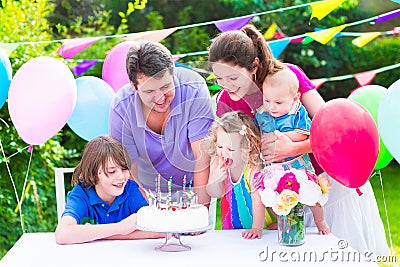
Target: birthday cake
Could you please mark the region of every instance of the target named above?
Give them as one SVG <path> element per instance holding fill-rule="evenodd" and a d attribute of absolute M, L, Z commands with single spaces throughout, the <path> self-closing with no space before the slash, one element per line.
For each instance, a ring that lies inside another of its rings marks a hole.
<path fill-rule="evenodd" d="M 149 206 L 145 206 L 139 209 L 137 213 L 137 228 L 144 230 L 162 232 L 174 232 L 178 233 L 185 232 L 190 232 L 207 228 L 209 223 L 208 220 L 208 210 L 203 204 L 198 204 L 196 194 L 192 192 L 191 188 L 186 191 L 184 186 L 182 191 L 182 195 L 178 202 L 172 202 L 170 189 L 166 197 L 162 197 L 160 192 L 157 188 L 159 185 L 159 181 L 156 187 L 156 193 L 155 194 L 148 190 Z"/>

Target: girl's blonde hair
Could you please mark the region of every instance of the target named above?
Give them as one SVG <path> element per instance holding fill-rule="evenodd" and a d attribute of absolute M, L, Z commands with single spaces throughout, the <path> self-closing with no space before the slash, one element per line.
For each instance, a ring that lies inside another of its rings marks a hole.
<path fill-rule="evenodd" d="M 212 156 L 216 155 L 216 147 L 217 135 L 216 133 L 218 129 L 222 129 L 227 133 L 240 133 L 242 129 L 243 124 L 245 127 L 243 134 L 243 138 L 240 145 L 241 149 L 242 159 L 249 164 L 255 165 L 259 163 L 259 159 L 261 144 L 260 131 L 255 125 L 251 117 L 244 113 L 240 111 L 233 111 L 224 114 L 218 121 L 214 121 L 210 129 L 209 133 L 205 139 L 205 150 Z"/>
<path fill-rule="evenodd" d="M 98 181 L 98 173 L 100 169 L 107 175 L 108 160 L 111 159 L 119 166 L 123 169 L 130 169 L 131 161 L 128 152 L 121 142 L 112 136 L 104 135 L 105 136 L 100 136 L 93 139 L 87 143 L 83 152 L 81 160 L 73 172 L 72 181 L 73 186 L 82 182 L 86 188 L 94 187 Z"/>

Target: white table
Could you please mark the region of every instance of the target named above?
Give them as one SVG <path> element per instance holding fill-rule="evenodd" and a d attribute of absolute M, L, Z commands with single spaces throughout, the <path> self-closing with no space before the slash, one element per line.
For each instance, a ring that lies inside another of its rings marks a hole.
<path fill-rule="evenodd" d="M 0 262 L 0 266 L 66 266 L 70 267 L 85 266 L 109 266 L 113 267 L 126 266 L 217 266 L 239 266 L 244 267 L 251 266 L 319 266 L 329 264 L 326 266 L 361 266 L 376 265 L 371 262 L 365 262 L 363 256 L 350 247 L 342 249 L 338 248 L 338 243 L 344 244 L 332 234 L 324 236 L 317 234 L 315 228 L 307 229 L 306 242 L 302 246 L 294 247 L 287 247 L 277 244 L 277 232 L 265 230 L 261 239 L 253 240 L 246 240 L 241 237 L 242 230 L 214 230 L 198 236 L 181 236 L 182 243 L 191 246 L 191 250 L 183 252 L 166 252 L 156 251 L 155 247 L 163 243 L 164 239 L 97 241 L 85 244 L 67 245 L 56 245 L 54 233 L 27 233 L 22 236 Z"/>

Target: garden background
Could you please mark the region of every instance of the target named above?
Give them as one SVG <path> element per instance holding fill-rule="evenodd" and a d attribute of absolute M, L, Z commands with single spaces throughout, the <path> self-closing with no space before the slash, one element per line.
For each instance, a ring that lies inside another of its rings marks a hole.
<path fill-rule="evenodd" d="M 72 69 L 89 60 L 96 60 L 95 64 L 79 75 L 74 71 L 75 78 L 86 76 L 102 77 L 102 66 L 108 52 L 116 45 L 122 42 L 128 33 L 148 32 L 176 27 L 178 29 L 160 41 L 178 58 L 177 64 L 192 67 L 208 79 L 211 94 L 215 93 L 214 81 L 203 63 L 207 61 L 207 49 L 213 37 L 220 31 L 215 22 L 225 19 L 236 18 L 253 14 L 250 22 L 258 27 L 269 41 L 278 41 L 283 38 L 313 32 L 315 28 L 329 28 L 347 23 L 358 22 L 400 8 L 396 1 L 347 0 L 322 19 L 311 18 L 312 10 L 308 4 L 315 1 L 287 0 L 268 1 L 256 0 L 217 0 L 183 1 L 175 0 L 109 1 L 80 0 L 34 1 L 26 0 L 14 1 L 2 0 L 0 6 L 0 46 L 8 52 L 13 74 L 30 59 L 41 56 L 47 56 L 59 59 Z M 73 131 L 67 124 L 50 139 L 43 144 L 34 146 L 31 154 L 28 144 L 21 139 L 13 125 L 6 101 L 0 110 L 0 137 L 2 153 L 0 163 L 0 259 L 24 232 L 54 231 L 57 223 L 54 175 L 54 167 L 72 167 L 77 164 L 86 141 Z M 318 42 L 291 42 L 282 48 L 278 57 L 283 61 L 298 64 L 319 86 L 319 91 L 326 101 L 336 98 L 347 98 L 352 90 L 365 84 L 375 84 L 387 88 L 400 78 L 399 58 L 400 44 L 399 17 L 378 24 L 360 23 L 344 29 L 341 37 L 337 36 L 325 44 Z M 383 192 L 385 197 L 392 239 L 397 256 L 400 250 L 400 225 L 398 221 L 400 214 L 399 184 L 400 166 L 393 159 L 390 164 L 381 170 L 383 187 L 378 176 L 370 177 L 389 241 L 389 235 Z M 65 40 L 84 37 L 101 37 L 96 43 L 70 58 L 63 57 L 56 51 L 63 45 Z M 380 32 L 379 36 L 364 45 L 357 46 L 352 43 L 353 38 L 365 32 Z M 20 199 L 26 180 L 31 189 L 25 191 L 20 214 L 13 184 Z M 265 12 L 296 6 L 300 7 L 277 12 Z M 360 78 L 365 73 L 370 74 Z"/>

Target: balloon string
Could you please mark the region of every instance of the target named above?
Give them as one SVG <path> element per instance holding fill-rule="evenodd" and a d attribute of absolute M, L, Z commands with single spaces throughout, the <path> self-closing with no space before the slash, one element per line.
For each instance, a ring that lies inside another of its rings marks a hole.
<path fill-rule="evenodd" d="M 4 161 L 6 165 L 9 176 L 14 190 L 15 196 L 18 204 L 20 202 L 19 199 L 15 184 L 8 164 L 2 144 L 1 139 L 0 141 L 0 147 L 3 155 Z M 19 209 L 20 221 L 22 232 L 25 232 L 24 229 L 22 213 L 21 209 Z"/>
<path fill-rule="evenodd" d="M 18 206 L 21 213 L 22 206 L 22 203 L 23 197 L 25 193 L 28 177 L 29 172 L 32 158 L 33 152 L 32 154 L 33 150 L 33 146 L 29 146 L 32 151 L 31 151 L 29 160 L 27 169 L 23 186 L 23 190 L 21 194 L 21 201 L 18 202 Z M 23 229 L 22 229 L 23 231 L 25 230 Z"/>
<path fill-rule="evenodd" d="M 6 159 L 9 159 L 14 156 L 20 153 L 24 150 L 30 148 L 30 146 L 27 146 L 19 150 L 13 154 L 7 157 Z"/>
<path fill-rule="evenodd" d="M 386 218 L 388 230 L 389 239 L 390 243 L 391 256 L 393 256 L 393 251 L 394 251 L 392 239 L 390 228 L 389 220 L 388 215 L 386 203 L 383 186 L 381 171 L 379 169 L 377 172 L 377 175 L 379 175 L 380 182 L 382 191 L 382 195 L 383 199 L 384 207 Z"/>
<path fill-rule="evenodd" d="M 9 126 L 6 121 L 4 121 L 1 117 L 0 119 L 7 127 L 8 129 L 9 127 Z"/>

